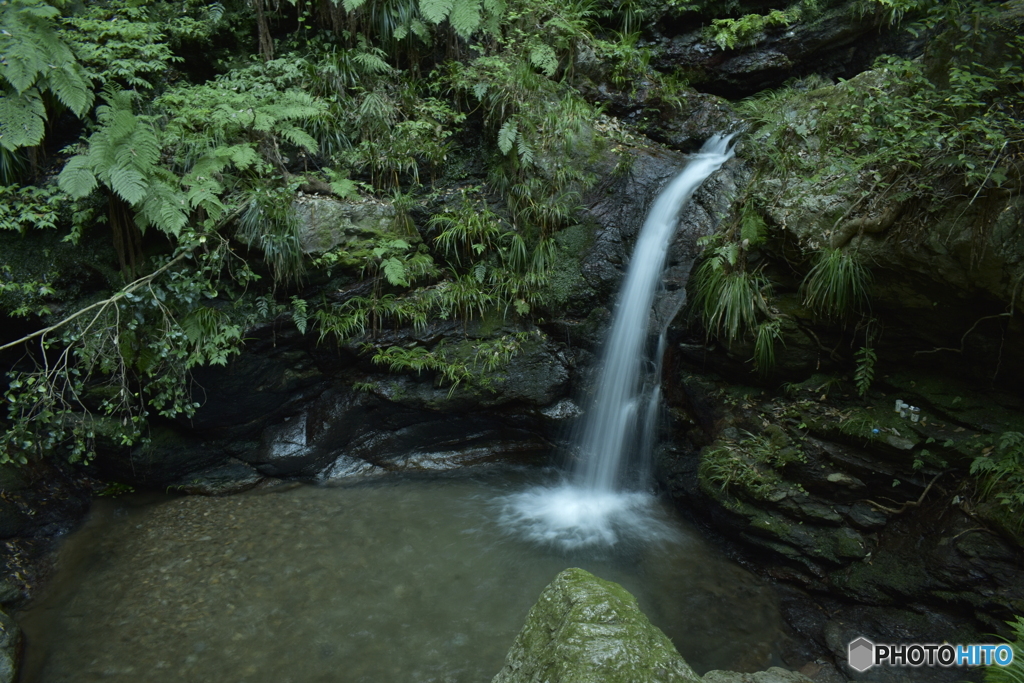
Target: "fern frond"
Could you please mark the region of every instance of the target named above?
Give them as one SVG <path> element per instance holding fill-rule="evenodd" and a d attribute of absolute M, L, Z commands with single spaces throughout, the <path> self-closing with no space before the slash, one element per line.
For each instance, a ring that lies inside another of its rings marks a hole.
<path fill-rule="evenodd" d="M 545 43 L 541 43 L 534 46 L 530 49 L 529 57 L 531 64 L 542 71 L 546 76 L 550 77 L 554 75 L 557 69 L 559 61 L 554 49 L 549 45 Z"/>
<path fill-rule="evenodd" d="M 481 0 L 454 0 L 448 20 L 452 27 L 460 37 L 467 39 L 478 29 L 481 23 Z"/>
<path fill-rule="evenodd" d="M 188 202 L 186 196 L 176 190 L 164 180 L 153 180 L 144 201 L 139 208 L 137 219 L 140 229 L 144 229 L 149 226 L 155 226 L 163 232 L 178 236 L 181 230 L 188 222 Z"/>
<path fill-rule="evenodd" d="M 526 140 L 520 135 L 517 144 L 519 156 L 523 164 L 530 165 L 533 163 L 534 155 L 532 149 Z"/>
<path fill-rule="evenodd" d="M 285 140 L 314 154 L 318 151 L 318 144 L 314 138 L 300 128 L 293 126 L 286 126 L 279 129 L 279 133 Z"/>
<path fill-rule="evenodd" d="M 419 6 L 420 12 L 424 19 L 429 23 L 438 24 L 448 16 L 452 9 L 453 4 L 452 0 L 419 0 Z"/>
<path fill-rule="evenodd" d="M 97 187 L 98 183 L 87 157 L 82 155 L 76 155 L 70 159 L 61 172 L 58 178 L 58 184 L 61 189 L 72 197 L 77 199 L 87 196 Z"/>
<path fill-rule="evenodd" d="M 379 55 L 375 52 L 361 51 L 357 51 L 353 56 L 354 61 L 368 73 L 375 74 L 386 73 L 391 70 L 390 65 Z"/>
<path fill-rule="evenodd" d="M 515 119 L 511 118 L 504 122 L 499 131 L 498 136 L 498 145 L 499 149 L 503 154 L 507 154 L 511 151 L 518 133 L 517 123 Z"/>
<path fill-rule="evenodd" d="M 0 145 L 7 150 L 13 151 L 21 147 L 37 145 L 45 134 L 45 108 L 38 91 L 33 89 L 19 94 L 7 93 L 0 95 Z"/>
<path fill-rule="evenodd" d="M 105 175 L 111 190 L 127 202 L 131 207 L 145 199 L 147 187 L 146 178 L 136 169 L 125 166 L 116 166 L 109 169 Z"/>
<path fill-rule="evenodd" d="M 76 63 L 69 62 L 50 70 L 41 86 L 45 84 L 67 108 L 77 116 L 82 117 L 91 107 L 94 100 L 94 95 L 83 69 Z"/>

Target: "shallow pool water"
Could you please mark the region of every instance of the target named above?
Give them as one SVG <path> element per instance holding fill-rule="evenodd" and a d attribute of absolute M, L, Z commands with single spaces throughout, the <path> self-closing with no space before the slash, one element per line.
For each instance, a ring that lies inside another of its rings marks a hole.
<path fill-rule="evenodd" d="M 649 502 L 639 506 L 647 521 L 616 526 L 612 544 L 552 545 L 515 515 L 522 498 L 544 486 L 557 489 L 556 473 L 491 468 L 434 476 L 387 476 L 334 487 L 287 485 L 224 498 L 182 497 L 142 503 L 128 499 L 98 503 L 86 527 L 66 540 L 47 594 L 20 618 L 28 637 L 26 679 L 29 683 L 173 681 L 334 682 L 486 682 L 501 668 L 506 653 L 539 593 L 564 567 L 577 566 L 624 585 L 699 673 L 712 668 L 752 670 L 772 664 L 782 625 L 771 589 L 717 552 L 665 506 Z"/>

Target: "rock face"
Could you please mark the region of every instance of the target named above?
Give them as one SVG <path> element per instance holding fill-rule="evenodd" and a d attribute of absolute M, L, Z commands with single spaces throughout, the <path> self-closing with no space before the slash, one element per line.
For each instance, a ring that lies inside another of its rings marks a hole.
<path fill-rule="evenodd" d="M 778 668 L 752 674 L 721 671 L 711 671 L 702 678 L 686 663 L 666 636 L 646 618 L 632 595 L 616 583 L 600 579 L 581 569 L 573 568 L 562 571 L 545 590 L 527 616 L 527 620 L 507 656 L 505 665 L 491 683 L 542 683 L 558 681 L 578 683 L 812 683 L 805 676 Z"/>
<path fill-rule="evenodd" d="M 472 356 L 479 342 L 503 334 L 517 337 L 518 349 L 506 367 L 476 375 L 453 388 L 431 372 L 390 373 L 369 360 L 358 337 L 341 344 L 318 343 L 314 333 L 301 335 L 288 318 L 247 331 L 245 349 L 224 367 L 200 368 L 194 373 L 196 401 L 203 405 L 192 418 L 155 424 L 148 444 L 126 452 L 107 451 L 96 464 L 102 476 L 132 484 L 217 495 L 253 486 L 266 476 L 322 481 L 389 471 L 442 469 L 551 452 L 582 411 L 570 401 L 587 389 L 595 355 L 610 319 L 610 310 L 647 210 L 664 185 L 685 166 L 688 157 L 635 136 L 624 157 L 607 154 L 595 161 L 594 173 L 607 181 L 589 191 L 581 223 L 556 235 L 559 262 L 553 270 L 542 326 L 432 320 L 420 330 L 409 327 L 376 330 L 374 342 L 393 347 L 447 348 Z M 680 228 L 669 252 L 663 295 L 650 322 L 653 335 L 671 320 L 685 301 L 685 285 L 701 237 L 714 231 L 747 172 L 740 162 L 732 162 L 706 182 L 680 216 Z M 350 242 L 361 244 L 392 229 L 394 210 L 390 205 L 307 197 L 298 201 L 303 249 L 313 253 Z M 732 121 L 714 113 L 708 95 L 693 106 L 705 112 L 711 131 L 691 123 L 678 137 L 702 141 Z M 344 290 L 325 292 L 329 299 L 364 293 L 356 282 Z M 628 165 L 628 172 L 615 173 L 616 163 Z"/>
<path fill-rule="evenodd" d="M 509 652 L 504 666 L 491 683 L 542 683 L 546 681 L 571 681 L 579 683 L 697 683 L 701 680 L 681 657 L 666 636 L 649 622 L 640 610 L 634 597 L 617 584 L 599 579 L 580 569 L 566 569 L 546 588 L 528 615 L 526 623 Z"/>
<path fill-rule="evenodd" d="M 322 253 L 365 236 L 385 232 L 391 227 L 396 213 L 393 207 L 381 202 L 369 200 L 343 202 L 320 197 L 302 196 L 292 205 L 301 228 L 299 234 L 300 245 L 304 253 Z"/>
<path fill-rule="evenodd" d="M 965 469 L 993 433 L 1024 428 L 1024 407 L 1018 397 L 991 392 L 982 393 L 948 378 L 907 372 L 885 378 L 865 399 L 842 396 L 842 387 L 825 396 L 824 375 L 793 386 L 788 396 L 708 381 L 698 368 L 682 363 L 684 387 L 675 387 L 675 413 L 694 415 L 691 423 L 676 422 L 679 437 L 661 450 L 657 475 L 672 496 L 752 566 L 774 579 L 797 587 L 783 601 L 784 614 L 810 649 L 791 660 L 829 658 L 845 673 L 846 644 L 860 636 L 876 642 L 980 642 L 988 633 L 1005 631 L 1004 622 L 1024 610 L 1024 578 L 1019 521 L 1005 506 L 983 503 Z M 931 669 L 872 672 L 873 680 L 933 682 L 971 680 L 972 672 Z M 901 418 L 891 408 L 897 396 L 924 408 L 925 417 L 917 424 Z M 705 446 L 699 451 L 681 446 L 686 441 Z"/>
<path fill-rule="evenodd" d="M 18 667 L 21 655 L 22 636 L 21 631 L 14 619 L 0 610 L 0 683 L 14 683 L 17 679 Z"/>
<path fill-rule="evenodd" d="M 756 34 L 739 40 L 731 47 L 719 46 L 699 25 L 693 30 L 675 34 L 667 24 L 653 46 L 656 56 L 653 62 L 659 69 L 684 73 L 703 91 L 733 98 L 743 97 L 768 88 L 779 87 L 786 79 L 813 74 L 834 78 L 848 78 L 867 68 L 882 51 L 911 55 L 920 54 L 924 42 L 899 32 L 878 14 L 863 12 L 854 1 L 834 3 L 809 19 L 767 28 Z M 765 4 L 759 3 L 748 12 L 766 13 Z"/>

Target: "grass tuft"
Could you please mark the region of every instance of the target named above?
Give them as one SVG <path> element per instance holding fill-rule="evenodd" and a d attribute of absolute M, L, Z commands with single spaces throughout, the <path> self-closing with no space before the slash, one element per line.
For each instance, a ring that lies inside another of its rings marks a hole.
<path fill-rule="evenodd" d="M 840 320 L 869 306 L 868 292 L 872 279 L 870 271 L 853 255 L 838 249 L 824 249 L 819 254 L 815 264 L 804 280 L 802 287 L 805 304 L 819 316 L 834 320 Z"/>

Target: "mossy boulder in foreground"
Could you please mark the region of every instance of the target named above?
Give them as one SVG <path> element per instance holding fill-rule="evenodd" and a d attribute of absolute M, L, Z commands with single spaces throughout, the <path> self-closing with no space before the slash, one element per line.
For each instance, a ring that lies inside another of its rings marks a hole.
<path fill-rule="evenodd" d="M 754 674 L 713 671 L 701 679 L 685 661 L 662 631 L 650 623 L 631 594 L 616 583 L 600 579 L 581 569 L 572 568 L 562 571 L 544 591 L 529 613 L 525 624 L 507 655 L 505 665 L 491 683 L 811 683 L 800 674 L 776 668 Z"/>
<path fill-rule="evenodd" d="M 657 627 L 653 626 L 639 608 L 635 598 L 618 584 L 600 579 L 581 569 L 572 568 L 562 571 L 543 592 L 528 614 L 526 622 L 507 655 L 505 665 L 491 683 L 518 683 L 552 681 L 572 681 L 576 683 L 699 683 L 701 679 L 680 656 L 671 642 Z"/>

